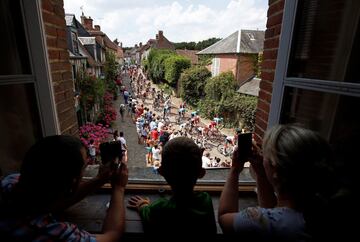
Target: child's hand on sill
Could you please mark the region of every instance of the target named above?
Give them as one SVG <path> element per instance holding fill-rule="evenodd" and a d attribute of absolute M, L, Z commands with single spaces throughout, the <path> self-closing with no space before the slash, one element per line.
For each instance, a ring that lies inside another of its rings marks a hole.
<path fill-rule="evenodd" d="M 133 196 L 128 200 L 128 204 L 127 207 L 133 209 L 137 209 L 135 210 L 139 211 L 141 207 L 146 206 L 148 206 L 150 203 L 150 199 L 147 197 L 144 198 L 139 196 Z"/>

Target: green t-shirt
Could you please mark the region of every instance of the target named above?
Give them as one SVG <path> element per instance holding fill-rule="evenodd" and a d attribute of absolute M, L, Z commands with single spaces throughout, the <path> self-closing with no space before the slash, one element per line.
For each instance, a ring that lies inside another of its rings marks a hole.
<path fill-rule="evenodd" d="M 188 234 L 202 236 L 206 237 L 217 233 L 215 217 L 211 198 L 209 194 L 205 192 L 198 192 L 193 193 L 193 197 L 186 200 L 186 205 L 180 206 L 173 197 L 169 199 L 161 198 L 155 201 L 149 205 L 145 206 L 140 209 L 140 215 L 142 219 L 145 233 L 157 235 L 162 234 L 181 235 Z"/>

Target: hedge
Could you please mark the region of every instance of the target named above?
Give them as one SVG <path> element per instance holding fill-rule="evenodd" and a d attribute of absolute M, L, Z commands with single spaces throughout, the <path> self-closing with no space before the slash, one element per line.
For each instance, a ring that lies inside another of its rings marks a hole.
<path fill-rule="evenodd" d="M 164 60 L 165 72 L 165 78 L 170 85 L 170 86 L 175 87 L 176 87 L 181 74 L 183 71 L 191 66 L 191 63 L 189 59 L 182 56 L 176 55 L 175 54 L 170 56 Z"/>

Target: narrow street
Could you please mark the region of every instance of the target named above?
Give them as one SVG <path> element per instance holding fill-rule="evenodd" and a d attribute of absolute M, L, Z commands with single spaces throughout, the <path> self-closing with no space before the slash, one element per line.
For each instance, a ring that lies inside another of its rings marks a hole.
<path fill-rule="evenodd" d="M 134 181 L 141 180 L 164 180 L 161 176 L 155 173 L 154 172 L 152 167 L 146 167 L 146 152 L 144 144 L 138 144 L 138 141 L 135 124 L 127 113 L 125 111 L 124 121 L 122 121 L 119 112 L 118 112 L 117 119 L 113 126 L 113 130 L 117 130 L 120 132 L 124 132 L 124 136 L 126 140 L 128 148 L 128 157 L 129 179 Z M 199 181 L 214 182 L 225 181 L 229 169 L 225 168 L 217 169 L 207 169 L 206 175 Z M 240 180 L 245 182 L 249 181 L 253 181 L 249 173 L 246 168 L 246 171 L 241 174 Z M 117 111 L 119 110 L 120 104 L 124 103 L 124 99 L 121 93 L 114 103 L 114 105 Z M 128 75 L 122 77 L 123 83 L 127 89 L 132 93 L 130 86 L 130 79 Z M 180 102 L 179 99 L 172 97 L 173 104 Z"/>

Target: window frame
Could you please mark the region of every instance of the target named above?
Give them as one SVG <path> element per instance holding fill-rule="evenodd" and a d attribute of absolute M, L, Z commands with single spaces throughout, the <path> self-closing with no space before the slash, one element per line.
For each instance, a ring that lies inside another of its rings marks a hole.
<path fill-rule="evenodd" d="M 285 88 L 288 87 L 292 87 L 329 93 L 351 96 L 360 97 L 360 84 L 348 82 L 342 82 L 322 80 L 306 78 L 302 78 L 288 77 L 287 75 L 289 59 L 290 59 L 291 49 L 294 33 L 295 23 L 299 0 L 292 1 L 285 1 L 282 23 L 282 28 L 279 45 L 278 53 L 274 78 L 272 96 L 268 124 L 269 128 L 279 123 L 280 119 Z"/>
<path fill-rule="evenodd" d="M 46 42 L 41 11 L 41 5 L 40 1 L 32 1 L 20 0 L 23 14 L 23 22 L 28 46 L 30 63 L 31 65 L 32 75 L 26 75 L 26 81 L 29 82 L 34 83 L 35 94 L 37 99 L 43 136 L 60 134 L 60 129 L 57 117 L 52 84 L 48 59 L 48 55 L 46 49 Z M 18 78 L 20 77 L 14 76 L 12 78 Z M 23 84 L 23 81 L 18 82 Z"/>

